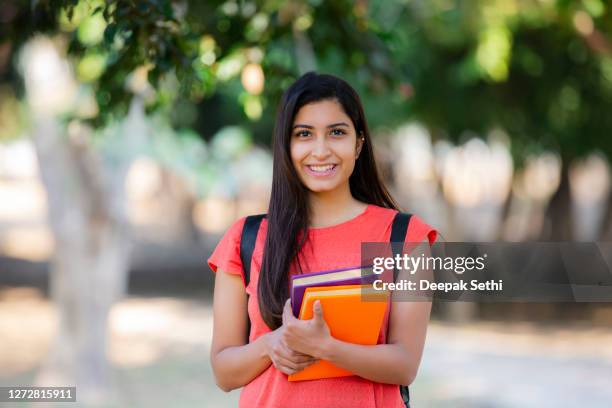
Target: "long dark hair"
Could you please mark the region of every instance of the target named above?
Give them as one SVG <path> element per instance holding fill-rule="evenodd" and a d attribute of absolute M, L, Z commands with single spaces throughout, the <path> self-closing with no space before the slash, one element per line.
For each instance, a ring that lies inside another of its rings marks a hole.
<path fill-rule="evenodd" d="M 358 94 L 348 83 L 334 76 L 309 72 L 297 79 L 284 93 L 277 112 L 273 138 L 273 175 L 271 195 L 268 211 L 268 228 L 258 286 L 259 306 L 263 320 L 273 330 L 282 325 L 282 315 L 284 304 L 289 297 L 289 270 L 292 263 L 297 259 L 298 268 L 302 269 L 297 256 L 307 239 L 310 216 L 309 212 L 308 191 L 299 178 L 290 156 L 290 144 L 294 119 L 300 108 L 307 104 L 324 100 L 336 100 L 352 121 L 358 137 L 364 137 L 364 142 L 353 172 L 349 179 L 350 190 L 353 197 L 363 202 L 389 208 L 398 209 L 397 205 L 383 184 L 376 166 L 369 132 L 363 108 Z"/>

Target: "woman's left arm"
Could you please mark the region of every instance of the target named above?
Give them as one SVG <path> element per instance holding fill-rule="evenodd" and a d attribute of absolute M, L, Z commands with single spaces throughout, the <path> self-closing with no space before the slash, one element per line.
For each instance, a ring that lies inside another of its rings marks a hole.
<path fill-rule="evenodd" d="M 410 385 L 416 376 L 422 355 L 431 308 L 431 300 L 411 301 L 393 299 L 391 306 L 387 344 L 369 345 L 362 345 L 345 342 L 332 337 L 323 318 L 323 312 L 319 301 L 315 302 L 313 320 L 302 321 L 293 317 L 289 303 L 285 306 L 284 323 L 287 327 L 284 334 L 286 344 L 292 349 L 317 358 L 326 360 L 359 376 L 372 381 L 393 384 Z M 418 276 L 418 279 L 430 279 L 432 272 L 422 269 L 410 279 L 415 281 L 414 276 Z M 426 257 L 430 255 L 428 242 L 424 241 L 417 249 Z M 401 270 L 400 278 L 409 272 Z"/>

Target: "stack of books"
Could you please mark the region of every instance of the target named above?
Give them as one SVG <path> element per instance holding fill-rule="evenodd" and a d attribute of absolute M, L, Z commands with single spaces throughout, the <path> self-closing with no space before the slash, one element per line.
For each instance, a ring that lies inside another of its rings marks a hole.
<path fill-rule="evenodd" d="M 377 291 L 372 286 L 372 282 L 379 277 L 373 273 L 371 268 L 363 268 L 358 267 L 305 274 L 292 276 L 291 299 L 292 310 L 296 317 L 303 320 L 310 320 L 313 316 L 313 305 L 316 300 L 320 300 L 323 310 L 323 315 L 333 337 L 339 340 L 362 345 L 374 345 L 377 341 L 387 307 L 389 295 L 388 291 Z M 340 368 L 325 360 L 321 360 L 296 373 L 288 376 L 289 381 L 297 381 L 346 376 L 354 375 L 350 371 Z"/>

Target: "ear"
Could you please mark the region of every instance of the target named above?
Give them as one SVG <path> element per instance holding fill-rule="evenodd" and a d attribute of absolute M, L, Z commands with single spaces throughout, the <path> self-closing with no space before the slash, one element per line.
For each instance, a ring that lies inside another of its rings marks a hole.
<path fill-rule="evenodd" d="M 356 142 L 356 157 L 357 159 L 363 147 L 364 141 L 365 141 L 364 137 L 363 132 L 359 132 Z"/>

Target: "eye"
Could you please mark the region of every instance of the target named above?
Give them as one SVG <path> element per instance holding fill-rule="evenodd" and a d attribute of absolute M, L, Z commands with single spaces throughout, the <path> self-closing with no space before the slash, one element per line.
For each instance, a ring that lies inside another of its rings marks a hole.
<path fill-rule="evenodd" d="M 346 132 L 341 129 L 337 128 L 332 130 L 332 135 L 339 136 L 346 134 Z"/>
<path fill-rule="evenodd" d="M 301 138 L 308 137 L 310 134 L 310 132 L 306 130 L 302 130 L 295 133 L 295 135 L 296 137 Z"/>

